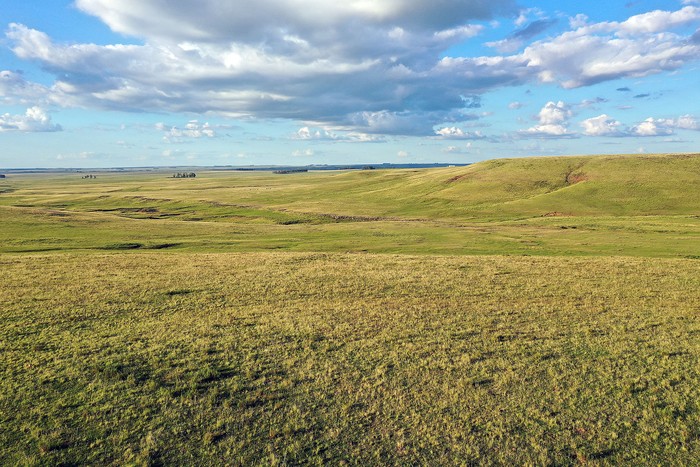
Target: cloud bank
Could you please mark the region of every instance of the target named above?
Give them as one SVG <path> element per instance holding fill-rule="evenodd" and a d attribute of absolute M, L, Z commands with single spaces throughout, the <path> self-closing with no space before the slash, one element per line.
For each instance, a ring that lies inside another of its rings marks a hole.
<path fill-rule="evenodd" d="M 20 24 L 10 24 L 5 35 L 17 57 L 36 62 L 56 78 L 51 87 L 25 81 L 21 75 L 7 71 L 0 72 L 0 98 L 7 102 L 36 103 L 126 111 L 185 112 L 243 118 L 285 118 L 324 128 L 330 134 L 340 131 L 369 135 L 435 135 L 435 127 L 451 128 L 472 117 L 467 112 L 474 101 L 463 96 L 478 96 L 496 88 L 533 82 L 554 83 L 564 88 L 575 88 L 626 77 L 639 77 L 683 67 L 687 62 L 700 59 L 700 41 L 681 32 L 700 26 L 700 7 L 689 4 L 676 11 L 653 11 L 618 22 L 590 23 L 584 15 L 570 19 L 568 31 L 527 44 L 556 23 L 543 17 L 525 25 L 526 19 L 516 21 L 521 28 L 504 39 L 501 55 L 470 57 L 444 54 L 459 44 L 477 40 L 487 26 L 483 22 L 506 15 L 517 16 L 518 11 L 513 0 L 448 0 L 437 2 L 406 0 L 329 2 L 322 0 L 259 0 L 254 8 L 242 8 L 234 3 L 215 0 L 77 0 L 76 7 L 106 23 L 112 30 L 141 39 L 142 45 L 65 44 L 56 42 L 45 33 Z M 554 103 L 539 115 L 540 123 L 522 133 L 533 135 L 568 136 L 566 109 Z M 584 129 L 587 135 L 605 131 L 605 122 L 591 122 Z"/>

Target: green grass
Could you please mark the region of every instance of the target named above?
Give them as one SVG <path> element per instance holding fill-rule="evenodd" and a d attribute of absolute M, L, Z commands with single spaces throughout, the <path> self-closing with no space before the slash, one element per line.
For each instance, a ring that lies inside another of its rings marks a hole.
<path fill-rule="evenodd" d="M 0 214 L 4 220 L 0 235 L 0 252 L 99 250 L 122 244 L 140 243 L 145 249 L 168 245 L 170 249 L 206 252 L 283 250 L 428 254 L 611 255 L 681 257 L 700 255 L 700 187 L 700 156 L 671 155 L 667 156 L 617 156 L 516 159 L 489 161 L 462 168 L 305 173 L 282 176 L 265 173 L 218 172 L 200 173 L 197 179 L 173 179 L 162 173 L 103 174 L 97 180 L 83 180 L 76 174 L 45 176 L 19 176 L 4 180 L 7 192 L 0 194 Z"/>
<path fill-rule="evenodd" d="M 272 253 L 166 255 L 157 252 L 145 254 L 2 256 L 0 295 L 4 298 L 0 376 L 0 456 L 5 464 L 114 463 L 312 463 L 439 463 L 566 464 L 599 459 L 611 464 L 694 463 L 700 456 L 700 274 L 697 260 L 406 256 Z"/>
<path fill-rule="evenodd" d="M 267 173 L 201 172 L 196 179 L 174 180 L 166 173 L 99 174 L 98 179 L 82 180 L 79 174 L 9 176 L 0 187 L 0 465 L 149 464 L 433 464 L 553 465 L 587 463 L 614 465 L 697 464 L 700 459 L 700 169 L 700 156 L 663 155 L 515 159 L 488 161 L 463 168 L 306 173 L 281 176 Z"/>

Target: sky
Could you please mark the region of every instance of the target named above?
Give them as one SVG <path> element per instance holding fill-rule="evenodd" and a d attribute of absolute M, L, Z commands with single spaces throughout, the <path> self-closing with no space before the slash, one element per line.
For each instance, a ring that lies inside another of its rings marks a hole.
<path fill-rule="evenodd" d="M 700 0 L 633 0 L 626 2 L 479 0 L 259 0 L 250 4 L 217 0 L 0 0 L 0 168 L 61 167 L 223 166 L 395 163 L 469 163 L 492 158 L 552 155 L 681 152 L 698 152 L 700 147 Z"/>

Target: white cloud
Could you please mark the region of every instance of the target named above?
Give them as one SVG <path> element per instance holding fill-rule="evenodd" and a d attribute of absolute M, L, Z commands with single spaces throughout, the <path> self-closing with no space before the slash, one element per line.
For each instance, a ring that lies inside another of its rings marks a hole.
<path fill-rule="evenodd" d="M 572 135 L 565 126 L 556 124 L 544 124 L 540 125 L 536 125 L 520 133 L 522 134 L 527 134 L 531 136 L 550 137 L 567 137 Z"/>
<path fill-rule="evenodd" d="M 675 119 L 655 119 L 651 117 L 631 128 L 631 134 L 638 136 L 667 136 L 673 134 L 675 129 L 688 130 L 693 130 L 700 131 L 700 124 L 692 115 L 685 115 Z"/>
<path fill-rule="evenodd" d="M 293 151 L 292 156 L 297 157 L 311 157 L 315 154 L 313 150 L 309 149 L 304 149 L 306 150 L 297 150 Z"/>
<path fill-rule="evenodd" d="M 656 118 L 650 117 L 639 123 L 630 127 L 626 127 L 620 122 L 605 114 L 584 120 L 580 124 L 584 130 L 584 134 L 590 136 L 641 137 L 668 136 L 674 134 L 676 130 L 689 130 L 700 131 L 700 124 L 694 116 L 690 115 L 683 115 L 674 119 Z"/>
<path fill-rule="evenodd" d="M 175 126 L 168 127 L 163 123 L 157 123 L 155 128 L 166 133 L 162 138 L 167 142 L 182 142 L 184 138 L 191 138 L 195 139 L 202 138 L 212 138 L 216 136 L 214 129 L 210 126 L 208 122 L 201 124 L 196 120 L 188 121 L 182 129 Z"/>
<path fill-rule="evenodd" d="M 605 114 L 584 120 L 580 124 L 584 129 L 584 134 L 591 136 L 619 136 L 623 134 L 621 130 L 621 123 L 611 118 Z"/>
<path fill-rule="evenodd" d="M 586 26 L 589 17 L 583 14 L 577 14 L 577 15 L 569 19 L 569 24 L 571 29 L 577 29 Z"/>
<path fill-rule="evenodd" d="M 700 131 L 700 124 L 694 116 L 688 115 L 683 115 L 676 119 L 671 121 L 673 126 L 678 129 L 693 130 Z"/>
<path fill-rule="evenodd" d="M 143 45 L 108 45 L 55 43 L 46 33 L 13 23 L 6 34 L 13 51 L 19 58 L 34 61 L 56 77 L 51 87 L 27 82 L 19 73 L 0 72 L 0 102 L 71 106 L 129 111 L 176 112 L 242 117 L 291 119 L 374 139 L 381 134 L 434 135 L 434 126 L 448 127 L 465 120 L 463 95 L 479 95 L 498 87 L 516 85 L 538 80 L 572 88 L 625 77 L 637 77 L 677 69 L 700 57 L 700 42 L 672 30 L 700 22 L 700 8 L 689 5 L 677 11 L 656 11 L 630 17 L 626 21 L 591 23 L 583 15 L 569 20 L 572 30 L 530 44 L 530 40 L 554 23 L 536 10 L 527 11 L 516 23 L 521 29 L 504 39 L 525 49 L 510 55 L 473 57 L 444 57 L 445 51 L 485 29 L 473 21 L 491 19 L 502 13 L 517 14 L 517 8 L 512 0 L 455 0 L 437 3 L 414 0 L 328 2 L 324 0 L 259 0 L 254 8 L 242 8 L 234 2 L 203 0 L 196 2 L 157 0 L 77 0 L 78 9 L 97 17 L 115 31 L 142 39 Z M 565 124 L 541 122 L 531 133 L 567 135 Z M 204 130 L 184 128 L 174 138 L 208 137 Z M 199 131 L 201 136 L 190 136 L 190 131 Z"/>
<path fill-rule="evenodd" d="M 700 8 L 691 6 L 687 6 L 678 11 L 671 12 L 658 10 L 634 16 L 623 22 L 619 26 L 618 35 L 650 34 L 664 32 L 668 30 L 696 22 L 700 19 Z"/>
<path fill-rule="evenodd" d="M 550 101 L 541 109 L 538 115 L 540 123 L 544 125 L 555 124 L 560 124 L 566 122 L 571 117 L 572 113 L 568 105 L 561 101 L 555 102 Z"/>
<path fill-rule="evenodd" d="M 524 105 L 524 104 L 520 102 L 516 101 L 509 103 L 508 108 L 512 110 L 517 110 L 525 106 Z"/>
<path fill-rule="evenodd" d="M 551 40 L 534 43 L 523 51 L 523 57 L 529 61 L 529 65 L 540 69 L 539 77 L 542 82 L 559 82 L 565 89 L 589 85 L 622 77 L 638 77 L 679 68 L 686 62 L 700 58 L 700 45 L 689 43 L 688 38 L 668 31 L 700 20 L 700 8 L 685 7 L 677 12 L 656 11 L 631 17 L 625 22 L 603 22 L 582 26 L 575 30 L 567 32 Z"/>
<path fill-rule="evenodd" d="M 555 102 L 549 100 L 540 111 L 538 115 L 539 125 L 536 125 L 526 130 L 519 132 L 521 136 L 552 137 L 564 137 L 568 138 L 574 136 L 567 128 L 568 121 L 573 114 L 568 105 L 561 101 Z"/>
<path fill-rule="evenodd" d="M 340 138 L 330 131 L 326 129 L 320 128 L 310 128 L 307 126 L 299 129 L 293 137 L 293 139 L 306 140 L 336 140 Z"/>
<path fill-rule="evenodd" d="M 514 21 L 514 26 L 521 27 L 528 22 L 531 16 L 534 16 L 540 18 L 544 17 L 544 12 L 538 8 L 527 8 L 520 11 L 517 17 Z"/>
<path fill-rule="evenodd" d="M 458 127 L 444 127 L 435 131 L 435 134 L 446 139 L 455 139 L 474 140 L 485 139 L 486 137 L 478 130 L 473 132 L 465 131 Z"/>
<path fill-rule="evenodd" d="M 484 27 L 480 25 L 468 25 L 440 31 L 434 33 L 434 37 L 440 40 L 445 40 L 458 39 L 462 40 L 474 37 L 481 33 L 484 29 Z"/>
<path fill-rule="evenodd" d="M 7 70 L 0 70 L 0 101 L 10 105 L 31 105 L 39 103 L 44 104 L 48 103 L 47 96 L 50 94 L 50 90 L 41 85 L 27 81 L 21 73 Z"/>
<path fill-rule="evenodd" d="M 428 136 L 433 134 L 432 127 L 445 119 L 452 119 L 456 116 L 449 117 L 447 112 L 393 112 L 384 110 L 376 112 L 362 112 L 351 115 L 349 123 L 353 127 L 361 130 L 362 132 L 372 134 L 408 134 Z M 430 124 L 429 128 L 426 123 Z"/>
<path fill-rule="evenodd" d="M 60 125 L 52 123 L 51 118 L 42 108 L 35 106 L 26 110 L 25 115 L 13 115 L 6 113 L 0 116 L 0 132 L 14 131 L 27 132 L 53 132 L 63 130 Z"/>
<path fill-rule="evenodd" d="M 672 130 L 664 127 L 658 123 L 661 123 L 653 118 L 649 118 L 635 126 L 632 130 L 633 134 L 640 136 L 651 136 L 668 135 L 672 134 Z"/>
<path fill-rule="evenodd" d="M 304 126 L 292 135 L 292 139 L 301 140 L 323 141 L 342 142 L 384 142 L 383 138 L 377 135 L 348 131 L 342 131 L 339 133 L 327 128 L 320 128 Z"/>

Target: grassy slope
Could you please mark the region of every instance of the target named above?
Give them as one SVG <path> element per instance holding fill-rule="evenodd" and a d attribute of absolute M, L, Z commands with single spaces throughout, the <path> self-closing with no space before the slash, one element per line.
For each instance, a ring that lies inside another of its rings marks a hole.
<path fill-rule="evenodd" d="M 343 173 L 330 177 L 319 174 L 295 177 L 289 185 L 280 181 L 258 180 L 265 187 L 249 187 L 236 193 L 240 201 L 308 212 L 337 213 L 349 215 L 390 216 L 438 219 L 507 219 L 539 216 L 553 212 L 579 216 L 662 215 L 698 214 L 698 192 L 697 181 L 700 177 L 700 155 L 669 155 L 637 156 L 613 156 L 505 159 L 486 161 L 463 168 L 450 168 L 427 170 L 368 171 Z"/>
<path fill-rule="evenodd" d="M 75 175 L 49 177 L 25 176 L 3 182 L 10 191 L 0 195 L 0 209 L 6 222 L 0 233 L 0 249 L 9 252 L 106 248 L 121 243 L 139 243 L 149 248 L 164 245 L 207 251 L 243 251 L 275 249 L 298 251 L 350 251 L 467 254 L 618 254 L 644 256 L 700 256 L 700 183 L 700 156 L 613 156 L 517 159 L 487 161 L 464 168 L 295 174 L 284 176 L 254 173 L 203 173 L 198 179 L 172 180 L 161 174 L 102 175 L 96 180 L 81 180 Z"/>
<path fill-rule="evenodd" d="M 490 160 L 462 168 L 365 171 L 330 173 L 324 172 L 281 176 L 264 173 L 207 173 L 197 179 L 167 179 L 161 174 L 105 175 L 99 180 L 79 180 L 76 175 L 59 176 L 46 180 L 36 176 L 3 182 L 18 191 L 2 196 L 24 204 L 85 209 L 147 208 L 162 204 L 164 211 L 187 214 L 191 208 L 201 208 L 204 219 L 229 216 L 256 217 L 272 216 L 270 209 L 289 209 L 299 212 L 386 217 L 506 219 L 539 216 L 553 212 L 579 216 L 660 215 L 698 214 L 698 180 L 700 176 L 700 155 L 558 157 Z"/>

